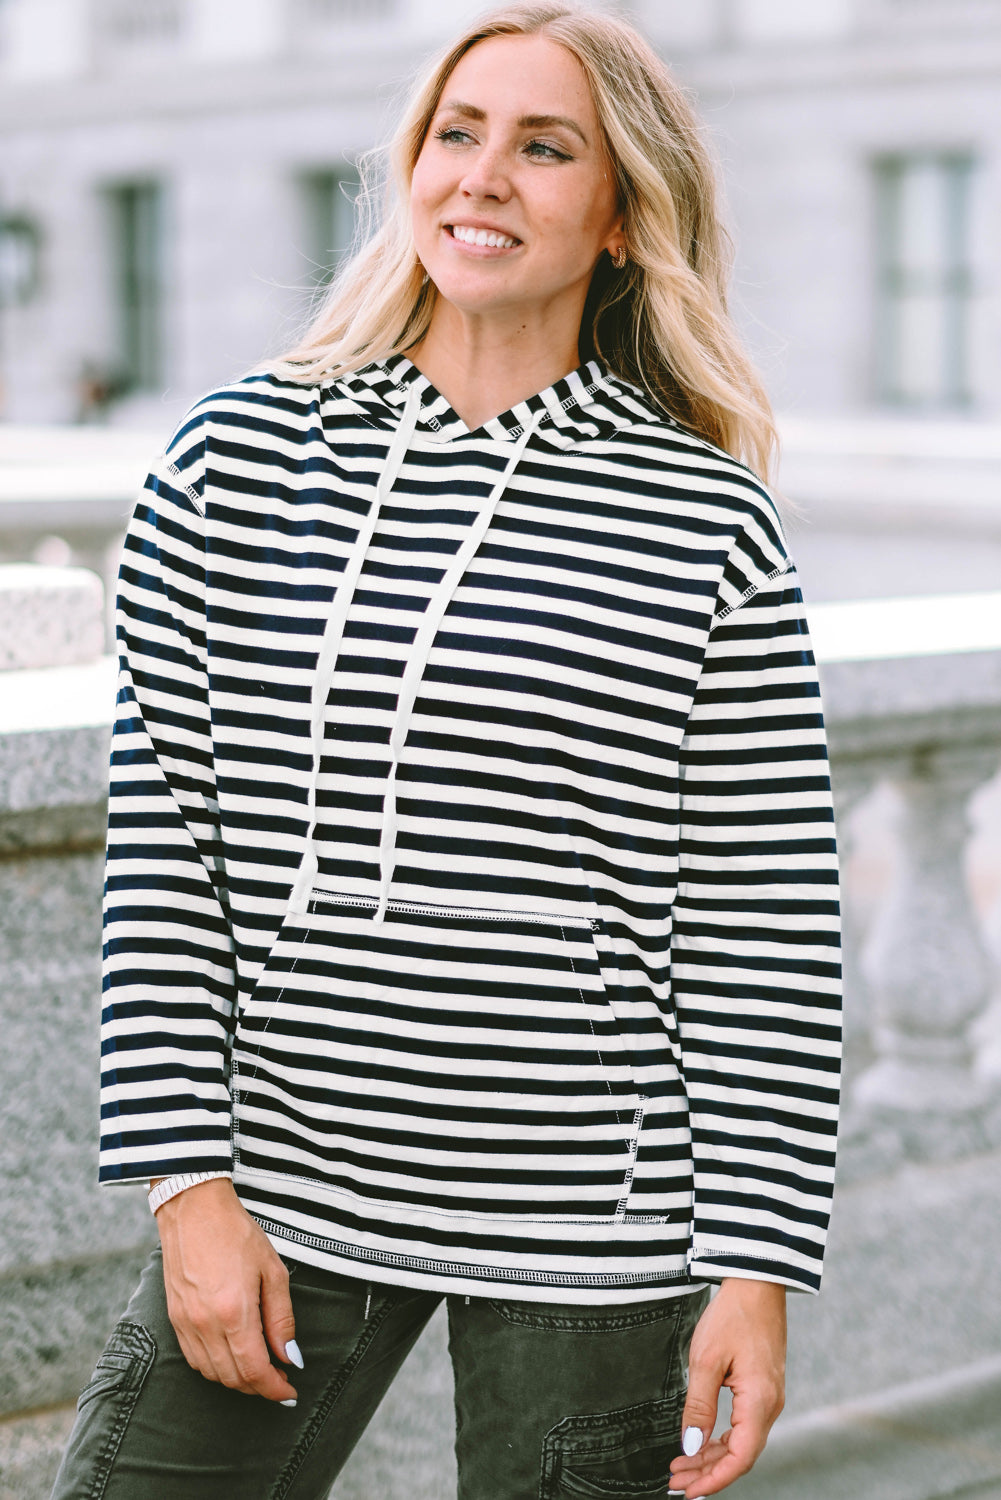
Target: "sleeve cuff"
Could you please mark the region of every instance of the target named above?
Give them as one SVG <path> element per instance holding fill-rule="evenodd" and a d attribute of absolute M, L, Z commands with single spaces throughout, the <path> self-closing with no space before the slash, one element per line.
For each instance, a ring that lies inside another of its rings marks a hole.
<path fill-rule="evenodd" d="M 736 1247 L 708 1247 L 697 1244 L 688 1253 L 687 1271 L 693 1281 L 716 1283 L 732 1278 L 775 1282 L 796 1290 L 815 1294 L 819 1292 L 821 1279 L 821 1262 L 804 1263 L 796 1256 L 783 1257 L 781 1252 L 771 1255 L 748 1255 Z"/>

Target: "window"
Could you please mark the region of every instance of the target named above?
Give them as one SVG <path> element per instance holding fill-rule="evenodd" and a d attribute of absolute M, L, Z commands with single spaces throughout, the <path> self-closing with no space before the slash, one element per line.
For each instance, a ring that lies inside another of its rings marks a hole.
<path fill-rule="evenodd" d="M 117 47 L 130 48 L 174 42 L 178 40 L 182 25 L 182 6 L 179 0 L 98 0 L 93 12 L 98 36 L 101 42 Z"/>
<path fill-rule="evenodd" d="M 307 18 L 319 24 L 338 27 L 345 25 L 373 25 L 391 19 L 398 9 L 397 0 L 302 0 Z"/>
<path fill-rule="evenodd" d="M 972 158 L 960 153 L 924 153 L 883 157 L 876 162 L 877 238 L 876 394 L 881 401 L 914 406 L 957 406 L 969 403 L 968 342 L 971 291 L 969 209 Z"/>
<path fill-rule="evenodd" d="M 116 383 L 122 393 L 154 389 L 162 382 L 163 342 L 162 221 L 163 211 L 161 186 L 154 182 L 136 182 L 114 186 L 109 192 L 116 320 Z"/>
<path fill-rule="evenodd" d="M 303 178 L 305 215 L 306 247 L 315 284 L 322 285 L 329 281 L 340 261 L 350 248 L 355 226 L 356 199 L 361 185 L 357 170 L 351 163 L 344 163 L 343 167 L 309 171 Z"/>

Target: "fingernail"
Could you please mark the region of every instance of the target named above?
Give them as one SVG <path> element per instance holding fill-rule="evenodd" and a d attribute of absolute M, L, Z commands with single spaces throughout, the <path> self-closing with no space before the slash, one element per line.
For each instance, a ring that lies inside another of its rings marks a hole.
<path fill-rule="evenodd" d="M 304 1369 L 304 1361 L 296 1340 L 292 1339 L 287 1342 L 285 1346 L 285 1356 L 287 1361 L 291 1363 L 296 1367 L 300 1369 Z"/>
<path fill-rule="evenodd" d="M 685 1429 L 682 1440 L 683 1453 L 687 1456 L 693 1456 L 697 1454 L 703 1445 L 704 1439 L 701 1429 L 692 1426 Z"/>
<path fill-rule="evenodd" d="M 290 1398 L 280 1402 L 279 1404 L 284 1407 L 297 1407 L 297 1398 Z"/>

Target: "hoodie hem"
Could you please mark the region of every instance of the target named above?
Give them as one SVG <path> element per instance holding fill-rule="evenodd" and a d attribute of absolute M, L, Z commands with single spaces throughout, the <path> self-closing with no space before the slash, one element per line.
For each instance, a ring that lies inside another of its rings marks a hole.
<path fill-rule="evenodd" d="M 461 1259 L 447 1260 L 373 1248 L 296 1229 L 255 1213 L 255 1217 L 277 1250 L 287 1258 L 364 1281 L 455 1295 L 513 1298 L 520 1301 L 559 1301 L 585 1304 L 622 1303 L 672 1297 L 700 1290 L 703 1283 L 691 1279 L 684 1267 L 625 1272 L 563 1271 L 507 1265 L 481 1265 Z"/>

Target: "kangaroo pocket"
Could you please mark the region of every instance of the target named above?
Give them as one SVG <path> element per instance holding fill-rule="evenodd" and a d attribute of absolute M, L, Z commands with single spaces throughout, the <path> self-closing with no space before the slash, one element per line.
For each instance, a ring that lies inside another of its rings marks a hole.
<path fill-rule="evenodd" d="M 237 1170 L 303 1178 L 322 1188 L 406 1211 L 494 1217 L 612 1219 L 625 1215 L 643 1108 L 619 1032 L 598 944 L 599 922 L 584 913 L 570 916 L 391 901 L 384 923 L 374 923 L 375 900 L 316 889 L 304 914 L 287 918 L 241 1020 L 233 1050 Z"/>

